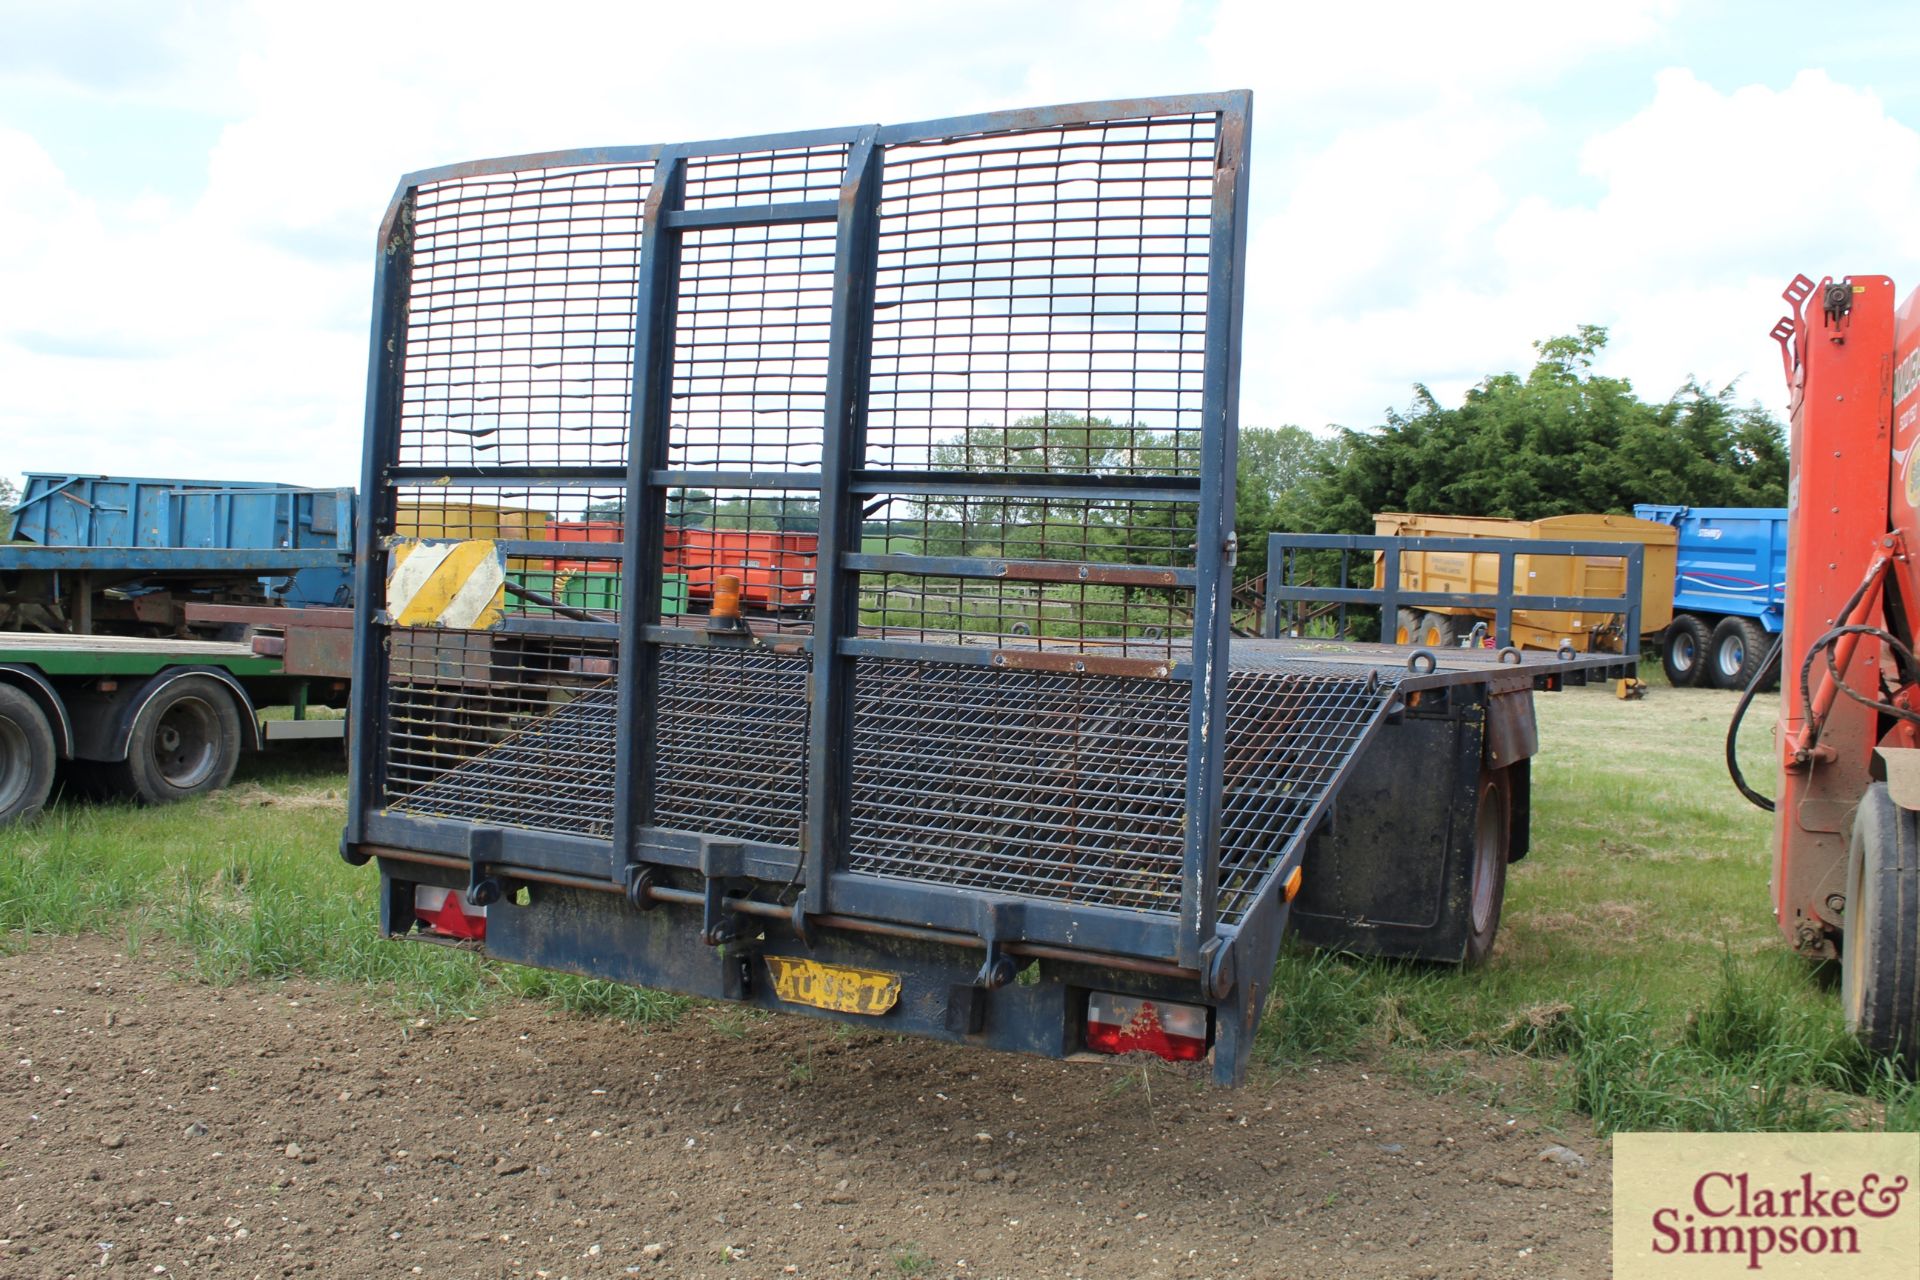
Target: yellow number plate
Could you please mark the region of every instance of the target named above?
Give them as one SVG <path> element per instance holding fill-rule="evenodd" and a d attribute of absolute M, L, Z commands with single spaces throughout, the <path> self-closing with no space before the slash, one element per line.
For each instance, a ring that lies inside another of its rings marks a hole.
<path fill-rule="evenodd" d="M 784 1001 L 837 1012 L 870 1015 L 884 1014 L 896 1005 L 901 989 L 901 979 L 895 975 L 845 966 L 825 964 L 807 959 L 768 955 L 766 959 L 777 996 Z"/>

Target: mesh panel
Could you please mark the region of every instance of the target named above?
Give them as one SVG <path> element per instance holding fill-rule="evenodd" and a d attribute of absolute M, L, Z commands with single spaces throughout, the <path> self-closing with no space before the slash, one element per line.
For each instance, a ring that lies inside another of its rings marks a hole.
<path fill-rule="evenodd" d="M 617 694 L 609 681 L 562 693 L 560 685 L 528 686 L 510 703 L 503 700 L 497 662 L 482 656 L 484 635 L 438 632 L 417 637 L 408 647 L 411 683 L 394 701 L 409 717 L 391 736 L 401 748 L 389 764 L 404 763 L 406 784 L 391 787 L 398 811 L 611 839 Z M 666 827 L 782 844 L 796 845 L 805 790 L 806 658 L 759 649 L 673 645 L 662 653 L 659 714 L 661 757 L 655 798 L 657 823 Z"/>
<path fill-rule="evenodd" d="M 805 794 L 807 714 L 806 685 L 810 664 L 804 655 L 733 646 L 669 646 L 661 653 L 659 759 L 655 800 L 657 822 L 666 827 L 797 846 Z"/>
<path fill-rule="evenodd" d="M 541 727 L 540 748 L 522 763 L 543 778 L 573 779 L 581 768 L 598 766 L 585 742 L 569 746 L 563 735 L 547 732 L 545 721 L 592 690 L 603 687 L 616 673 L 611 643 L 449 630 L 395 628 L 390 639 L 388 722 L 385 748 L 388 799 L 400 801 L 463 763 L 520 739 L 530 728 Z M 462 804 L 462 816 L 485 816 L 473 806 L 492 804 L 477 793 Z M 536 785 L 532 773 L 514 783 L 523 789 Z"/>
<path fill-rule="evenodd" d="M 844 145 L 831 145 L 697 156 L 687 161 L 685 206 L 690 210 L 776 204 L 837 198 L 848 154 Z"/>
<path fill-rule="evenodd" d="M 1096 905 L 1176 912 L 1182 883 L 1187 707 L 1184 684 L 1135 678 L 1003 671 L 912 662 L 862 662 L 856 689 L 855 785 L 848 865 L 853 870 Z M 1298 669 L 1235 673 L 1230 681 L 1220 882 L 1221 920 L 1236 923 L 1317 805 L 1327 798 L 1391 693 L 1391 684 Z"/>
<path fill-rule="evenodd" d="M 499 467 L 533 464 L 622 465 L 625 460 L 641 218 L 652 167 L 636 166 L 542 170 L 450 180 L 421 187 L 416 198 L 397 459 L 401 464 Z"/>
<path fill-rule="evenodd" d="M 1022 672 L 912 662 L 862 661 L 856 677 L 854 779 L 847 866 L 854 870 L 996 891 L 1161 911 L 1177 911 L 1181 886 L 1187 686 L 1174 682 Z"/>
<path fill-rule="evenodd" d="M 1192 474 L 1198 471 L 1210 215 L 1217 125 L 1210 115 L 1110 122 L 890 147 L 885 156 L 868 454 L 870 466 L 1002 472 Z"/>
<path fill-rule="evenodd" d="M 1235 923 L 1253 904 L 1259 890 L 1292 841 L 1310 834 L 1303 828 L 1315 808 L 1333 792 L 1392 693 L 1392 682 L 1298 666 L 1291 671 L 1236 671 L 1230 678 L 1224 757 L 1218 908 L 1221 920 Z"/>
<path fill-rule="evenodd" d="M 692 230 L 682 237 L 676 308 L 672 417 L 668 445 L 670 467 L 683 470 L 818 470 L 821 461 L 835 241 L 833 223 Z"/>

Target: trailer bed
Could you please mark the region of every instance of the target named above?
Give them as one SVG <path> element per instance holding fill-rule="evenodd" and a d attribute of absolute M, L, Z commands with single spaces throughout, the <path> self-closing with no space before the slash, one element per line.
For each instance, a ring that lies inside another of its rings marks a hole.
<path fill-rule="evenodd" d="M 30 664 L 51 675 L 148 675 L 167 667 L 190 664 L 220 667 L 237 675 L 270 675 L 281 670 L 277 659 L 256 655 L 249 643 L 184 639 L 50 633 L 0 632 L 0 663 Z"/>

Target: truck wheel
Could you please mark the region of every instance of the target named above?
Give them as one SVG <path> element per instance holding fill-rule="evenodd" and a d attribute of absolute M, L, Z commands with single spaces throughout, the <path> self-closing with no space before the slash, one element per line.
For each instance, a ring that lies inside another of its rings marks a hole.
<path fill-rule="evenodd" d="M 1689 614 L 1680 614 L 1675 617 L 1665 633 L 1662 644 L 1662 668 L 1669 682 L 1675 688 L 1692 687 L 1699 683 L 1709 645 L 1709 633 L 1701 619 Z"/>
<path fill-rule="evenodd" d="M 1855 818 L 1850 844 L 1841 959 L 1843 1006 L 1848 1026 L 1873 1055 L 1891 1058 L 1909 1078 L 1920 1072 L 1920 814 L 1897 806 L 1883 782 L 1868 786 Z"/>
<path fill-rule="evenodd" d="M 1394 643 L 1404 646 L 1417 643 L 1422 618 L 1418 611 L 1407 608 L 1400 608 L 1397 613 L 1395 638 Z"/>
<path fill-rule="evenodd" d="M 51 727 L 36 701 L 18 688 L 0 684 L 0 827 L 28 820 L 39 814 L 50 793 L 56 766 L 56 747 Z"/>
<path fill-rule="evenodd" d="M 225 787 L 234 772 L 241 748 L 240 718 L 228 690 L 213 678 L 190 675 L 174 681 L 147 701 L 136 716 L 125 760 L 108 765 L 107 774 L 115 791 L 149 805 L 165 804 Z"/>
<path fill-rule="evenodd" d="M 1482 770 L 1478 784 L 1468 908 L 1469 935 L 1463 963 L 1477 967 L 1491 955 L 1500 920 L 1511 841 L 1511 779 L 1506 769 Z"/>
<path fill-rule="evenodd" d="M 1763 664 L 1770 643 L 1763 628 L 1754 620 L 1742 617 L 1729 617 L 1722 620 L 1713 631 L 1704 674 L 1712 687 L 1723 689 L 1744 689 Z"/>
<path fill-rule="evenodd" d="M 1458 646 L 1454 619 L 1451 615 L 1429 612 L 1422 617 L 1417 643 L 1422 647 L 1434 649 L 1450 649 Z"/>

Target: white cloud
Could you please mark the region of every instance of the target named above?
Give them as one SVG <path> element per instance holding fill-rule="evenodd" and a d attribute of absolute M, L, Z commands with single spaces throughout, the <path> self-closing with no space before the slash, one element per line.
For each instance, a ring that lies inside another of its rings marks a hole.
<path fill-rule="evenodd" d="M 1407 403 L 1409 384 L 1421 380 L 1448 401 L 1490 371 L 1527 367 L 1530 341 L 1594 323 L 1610 326 L 1613 342 L 1602 368 L 1633 378 L 1642 395 L 1664 398 L 1693 374 L 1718 386 L 1740 378 L 1743 393 L 1785 412 L 1770 327 L 1782 309 L 1778 292 L 1795 273 L 1885 272 L 1907 288 L 1920 255 L 1920 134 L 1889 116 L 1875 95 L 1809 70 L 1780 90 L 1750 85 L 1723 93 L 1683 69 L 1660 72 L 1642 109 L 1580 145 L 1579 168 L 1598 192 L 1587 201 L 1505 189 L 1488 175 L 1513 169 L 1538 136 L 1525 112 L 1441 102 L 1406 120 L 1341 134 L 1304 164 L 1286 207 L 1258 227 L 1254 289 L 1318 301 L 1254 310 L 1274 379 L 1249 379 L 1243 421 L 1295 421 L 1317 426 L 1345 409 L 1349 426 L 1376 421 L 1379 408 Z"/>
<path fill-rule="evenodd" d="M 1170 90 L 1161 40 L 1179 18 L 1178 6 L 1142 1 L 1031 6 L 1022 0 L 903 6 L 872 0 L 827 9 L 763 0 L 712 10 L 552 4 L 531 21 L 524 5 L 334 4 L 319 10 L 266 4 L 153 17 L 151 36 L 122 40 L 114 69 L 88 63 L 86 23 L 30 26 L 0 76 L 135 112 L 153 104 L 217 111 L 230 119 L 198 172 L 181 174 L 178 192 L 146 192 L 116 207 L 75 188 L 40 144 L 20 130 L 0 130 L 0 295 L 14 300 L 0 317 L 1 465 L 26 469 L 86 467 L 344 484 L 357 478 L 375 228 L 402 173 L 456 160 L 568 146 L 668 141 L 931 116 L 1065 99 Z"/>
<path fill-rule="evenodd" d="M 1656 75 L 1647 51 L 1673 45 L 1676 6 L 1661 0 L 1588 8 L 1530 4 L 1287 6 L 1228 0 L 1215 11 L 1143 1 L 1034 5 L 1028 0 L 801 7 L 784 1 L 702 10 L 552 4 L 531 18 L 523 5 L 193 8 L 151 16 L 152 34 L 124 38 L 112 66 L 91 69 L 59 23 L 26 29 L 39 44 L 0 65 L 0 85 L 132 113 L 157 105 L 224 118 L 217 142 L 166 188 L 114 199 L 62 173 L 53 144 L 0 120 L 0 440 L 4 467 L 99 467 L 339 483 L 357 478 L 374 229 L 401 173 L 450 161 L 554 147 L 688 139 L 867 121 L 895 121 L 1048 102 L 1246 86 L 1257 92 L 1243 422 L 1370 423 L 1419 381 L 1454 397 L 1485 373 L 1528 363 L 1530 341 L 1592 321 L 1613 327 L 1609 368 L 1664 396 L 1690 371 L 1774 399 L 1775 359 L 1765 336 L 1793 271 L 1887 270 L 1903 283 L 1920 257 L 1920 138 L 1869 91 L 1811 71 L 1782 88 L 1713 85 L 1683 69 Z M 1635 83 L 1612 74 L 1610 102 L 1570 101 L 1560 86 L 1633 55 Z"/>
<path fill-rule="evenodd" d="M 1364 111 L 1467 90 L 1482 97 L 1517 87 L 1549 84 L 1564 70 L 1610 50 L 1642 45 L 1660 35 L 1677 6 L 1674 0 L 1619 0 L 1603 5 L 1552 4 L 1529 0 L 1484 0 L 1468 5 L 1418 0 L 1376 0 L 1362 4 L 1282 4 L 1267 0 L 1223 0 L 1207 46 L 1217 69 L 1265 96 L 1322 111 L 1336 103 L 1343 112 L 1357 102 Z"/>

